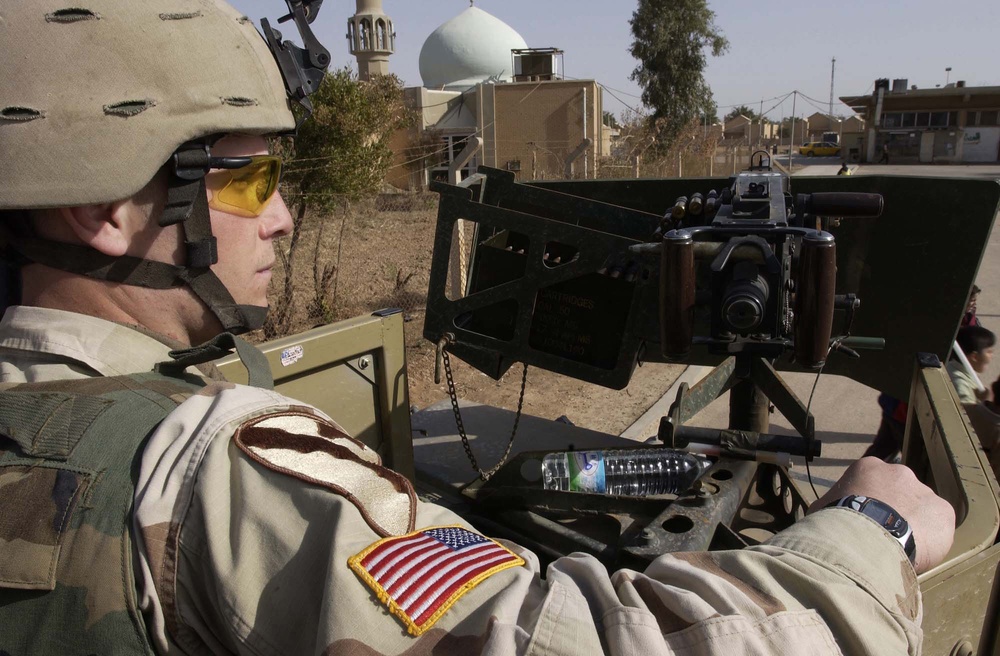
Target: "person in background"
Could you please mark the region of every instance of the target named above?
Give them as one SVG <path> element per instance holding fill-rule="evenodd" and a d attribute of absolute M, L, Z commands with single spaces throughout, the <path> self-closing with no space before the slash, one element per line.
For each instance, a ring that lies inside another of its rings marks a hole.
<path fill-rule="evenodd" d="M 843 175 L 848 175 L 846 176 L 853 175 L 845 160 L 840 168 L 837 173 L 838 176 Z"/>
<path fill-rule="evenodd" d="M 888 462 L 894 462 L 902 448 L 908 409 L 908 404 L 884 392 L 878 396 L 878 403 L 882 411 L 882 416 L 880 425 L 873 442 L 864 453 L 862 457 L 875 457 Z"/>
<path fill-rule="evenodd" d="M 976 374 L 981 374 L 992 361 L 996 337 L 994 333 L 980 325 L 970 325 L 959 329 L 956 341 Z M 961 362 L 956 359 L 951 359 L 946 366 L 960 400 L 964 404 L 973 404 L 978 402 L 980 398 L 975 381 Z"/>
<path fill-rule="evenodd" d="M 976 314 L 978 298 L 981 292 L 981 288 L 974 284 L 967 303 L 966 309 L 960 324 L 961 327 L 970 326 L 982 326 Z"/>
<path fill-rule="evenodd" d="M 888 143 L 884 143 L 882 147 L 882 152 L 881 157 L 878 163 L 883 164 L 889 165 L 889 152 Z"/>
<path fill-rule="evenodd" d="M 908 406 L 906 402 L 883 392 L 878 396 L 878 402 L 882 410 L 882 417 L 880 425 L 873 442 L 864 453 L 865 457 L 871 456 L 890 462 L 894 461 L 902 449 Z M 968 326 L 982 327 L 976 315 L 977 299 L 982 290 L 974 284 L 961 323 L 961 328 Z M 975 384 L 957 361 L 948 368 L 957 389 L 968 398 L 967 391 L 970 385 L 974 394 Z M 973 358 L 980 362 L 982 356 L 977 355 Z M 987 357 L 992 358 L 992 346 Z M 955 383 L 956 376 L 960 379 Z"/>

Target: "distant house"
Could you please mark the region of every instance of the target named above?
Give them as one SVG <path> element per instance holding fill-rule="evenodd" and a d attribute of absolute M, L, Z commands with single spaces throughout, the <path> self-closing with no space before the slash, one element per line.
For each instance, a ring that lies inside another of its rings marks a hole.
<path fill-rule="evenodd" d="M 838 141 L 842 140 L 842 135 L 860 133 L 864 132 L 864 119 L 856 115 L 843 119 L 832 117 L 825 113 L 817 112 L 807 118 L 808 132 L 808 141 L 823 141 L 824 134 L 833 133 L 838 135 Z"/>
<path fill-rule="evenodd" d="M 841 101 L 865 117 L 864 140 L 861 152 L 864 161 L 876 161 L 880 156 L 883 146 L 887 146 L 891 162 L 1000 162 L 1000 86 L 969 87 L 960 81 L 938 88 L 919 89 L 915 86 L 910 87 L 906 79 L 892 80 L 879 78 L 871 95 L 841 97 Z"/>
<path fill-rule="evenodd" d="M 760 121 L 751 119 L 743 115 L 737 115 L 724 123 L 723 130 L 723 137 L 727 140 L 742 139 L 751 144 L 776 139 L 778 134 L 778 124 L 767 122 L 761 123 Z"/>

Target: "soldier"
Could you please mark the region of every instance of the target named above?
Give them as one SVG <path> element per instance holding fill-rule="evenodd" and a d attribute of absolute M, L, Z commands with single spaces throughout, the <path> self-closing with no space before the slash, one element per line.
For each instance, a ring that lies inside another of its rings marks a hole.
<path fill-rule="evenodd" d="M 0 323 L 0 491 L 0 653 L 494 654 L 807 653 L 918 653 L 922 607 L 915 574 L 941 562 L 952 541 L 955 512 L 904 468 L 868 459 L 858 462 L 804 520 L 762 545 L 740 551 L 664 555 L 642 573 L 624 570 L 609 576 L 598 560 L 578 554 L 555 561 L 540 579 L 537 557 L 523 548 L 485 538 L 448 510 L 418 501 L 411 485 L 322 413 L 261 387 L 236 386 L 214 378 L 204 363 L 235 346 L 257 380 L 254 350 L 228 335 L 255 327 L 263 318 L 274 240 L 292 228 L 277 187 L 281 162 L 269 155 L 264 135 L 289 132 L 295 123 L 285 94 L 300 102 L 318 81 L 316 70 L 326 65 L 297 0 L 289 0 L 308 50 L 295 54 L 265 27 L 266 44 L 247 19 L 219 0 L 90 0 L 69 6 L 36 0 L 0 8 L 0 160 L 4 169 L 0 198 L 8 261 L 21 268 L 21 305 L 9 308 Z M 888 504 L 910 523 L 884 526 L 875 519 Z"/>

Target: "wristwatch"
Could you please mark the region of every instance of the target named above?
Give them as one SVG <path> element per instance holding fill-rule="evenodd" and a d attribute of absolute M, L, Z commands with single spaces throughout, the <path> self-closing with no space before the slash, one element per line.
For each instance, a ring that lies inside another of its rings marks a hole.
<path fill-rule="evenodd" d="M 912 565 L 915 561 L 916 547 L 912 531 L 907 521 L 903 518 L 889 505 L 874 498 L 858 495 L 848 495 L 832 503 L 827 507 L 844 507 L 861 513 L 874 521 L 891 535 L 901 545 Z"/>

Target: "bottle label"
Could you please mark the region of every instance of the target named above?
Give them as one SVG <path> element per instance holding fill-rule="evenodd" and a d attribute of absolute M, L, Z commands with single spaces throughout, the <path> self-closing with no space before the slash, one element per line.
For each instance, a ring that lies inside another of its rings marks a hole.
<path fill-rule="evenodd" d="M 605 472 L 605 467 L 603 454 L 599 452 L 578 452 L 567 453 L 569 476 L 569 491 L 600 493 L 606 493 Z"/>

